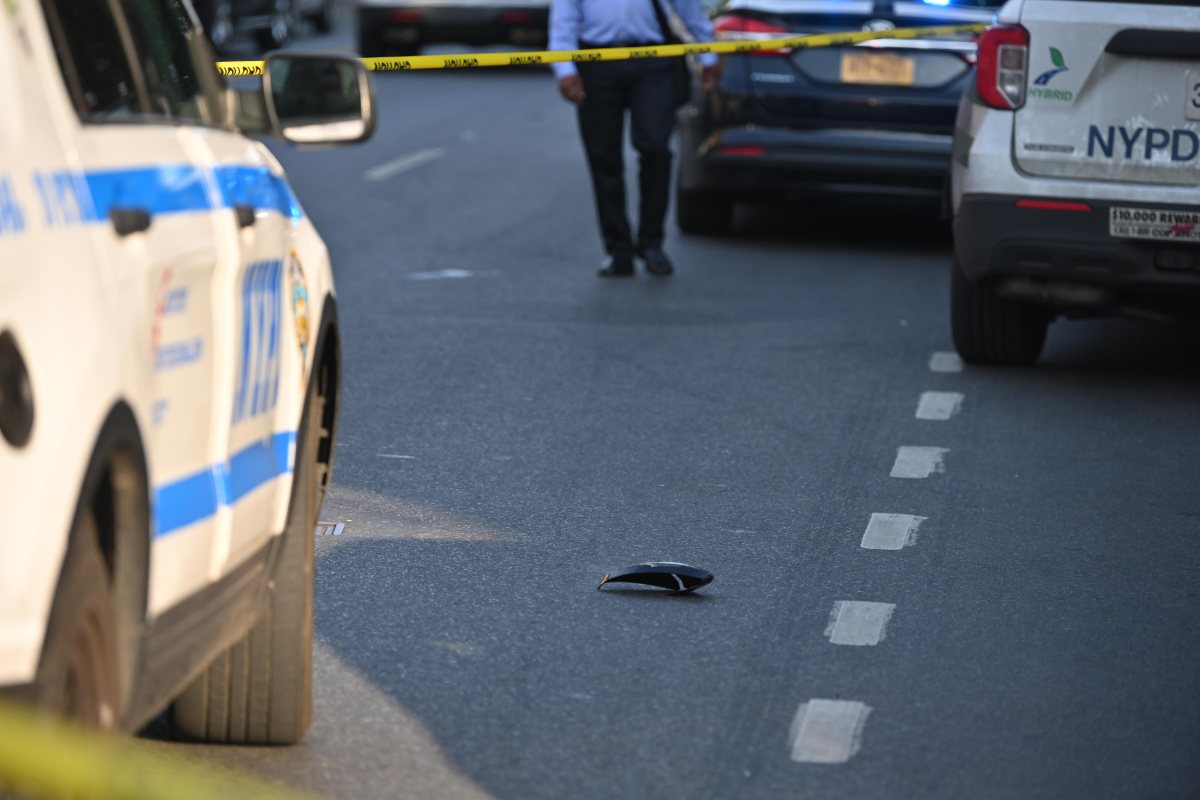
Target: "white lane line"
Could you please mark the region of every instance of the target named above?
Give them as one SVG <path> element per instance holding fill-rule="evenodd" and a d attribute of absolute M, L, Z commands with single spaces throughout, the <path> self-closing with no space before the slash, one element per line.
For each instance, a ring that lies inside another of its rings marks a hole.
<path fill-rule="evenodd" d="M 947 420 L 960 412 L 965 395 L 955 392 L 944 392 L 928 391 L 921 394 L 915 417 L 922 420 L 941 421 Z"/>
<path fill-rule="evenodd" d="M 823 699 L 813 699 L 800 705 L 792 722 L 789 738 L 790 758 L 795 762 L 822 764 L 844 764 L 859 751 L 865 723 L 872 708 L 861 702 Z"/>
<path fill-rule="evenodd" d="M 394 459 L 415 460 L 417 456 L 409 455 L 384 453 L 376 453 L 378 458 Z"/>
<path fill-rule="evenodd" d="M 832 644 L 855 646 L 874 646 L 879 644 L 886 635 L 886 627 L 896 607 L 895 604 L 863 601 L 836 601 L 833 607 L 825 634 Z"/>
<path fill-rule="evenodd" d="M 896 459 L 889 475 L 894 478 L 919 479 L 926 478 L 936 473 L 944 472 L 943 458 L 950 451 L 946 448 L 917 446 L 903 446 L 897 449 Z"/>
<path fill-rule="evenodd" d="M 418 151 L 400 157 L 370 169 L 363 173 L 364 180 L 374 182 L 380 182 L 433 161 L 443 158 L 447 152 L 445 148 L 438 147 Z"/>
<path fill-rule="evenodd" d="M 417 272 L 412 273 L 407 276 L 408 280 L 420 281 L 439 280 L 453 280 L 480 277 L 495 277 L 499 276 L 499 271 L 476 271 L 451 268 L 442 270 Z"/>
<path fill-rule="evenodd" d="M 957 353 L 951 352 L 933 352 L 930 358 L 929 365 L 929 369 L 934 372 L 943 373 L 957 373 L 962 371 L 963 367 L 963 363 Z"/>
<path fill-rule="evenodd" d="M 861 547 L 865 549 L 896 550 L 915 544 L 919 527 L 928 518 L 909 514 L 872 513 L 870 520 L 861 540 Z"/>

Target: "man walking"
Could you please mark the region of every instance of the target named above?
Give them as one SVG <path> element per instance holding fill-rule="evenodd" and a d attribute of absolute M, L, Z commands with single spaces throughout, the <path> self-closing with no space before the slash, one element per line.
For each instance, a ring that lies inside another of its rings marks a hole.
<path fill-rule="evenodd" d="M 676 107 L 674 75 L 676 60 L 659 58 L 622 61 L 553 64 L 563 97 L 577 106 L 580 129 L 591 175 L 601 231 L 608 258 L 599 273 L 604 278 L 633 276 L 635 255 L 642 259 L 649 274 L 666 277 L 674 268 L 663 250 L 664 222 L 668 205 L 672 153 L 669 144 Z M 672 7 L 696 41 L 713 41 L 713 28 L 698 0 L 553 0 L 550 16 L 550 49 L 559 50 L 644 46 L 664 43 L 670 32 L 665 29 L 667 7 Z M 624 119 L 629 111 L 632 143 L 639 155 L 640 207 L 636 240 L 627 217 L 623 156 Z M 710 90 L 718 79 L 716 55 L 701 55 L 702 83 Z"/>

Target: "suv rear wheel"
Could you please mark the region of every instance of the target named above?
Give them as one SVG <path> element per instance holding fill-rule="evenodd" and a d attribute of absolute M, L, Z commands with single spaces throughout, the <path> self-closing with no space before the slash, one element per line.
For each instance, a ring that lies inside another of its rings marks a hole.
<path fill-rule="evenodd" d="M 1044 347 L 1050 315 L 1040 307 L 1005 299 L 997 294 L 994 284 L 985 282 L 971 283 L 955 258 L 951 279 L 951 325 L 954 344 L 960 356 L 969 363 L 1000 365 L 1030 365 L 1038 359 Z"/>

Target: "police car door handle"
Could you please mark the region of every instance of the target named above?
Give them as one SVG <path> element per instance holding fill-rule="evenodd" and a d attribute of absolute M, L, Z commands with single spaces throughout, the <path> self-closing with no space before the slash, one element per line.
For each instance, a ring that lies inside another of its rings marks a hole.
<path fill-rule="evenodd" d="M 152 216 L 148 211 L 142 208 L 130 207 L 113 207 L 110 211 L 110 219 L 116 233 L 122 237 L 148 230 L 152 223 Z"/>
<path fill-rule="evenodd" d="M 233 206 L 237 219 L 239 228 L 246 228 L 254 225 L 256 220 L 256 209 L 253 205 L 247 204 L 234 204 Z"/>

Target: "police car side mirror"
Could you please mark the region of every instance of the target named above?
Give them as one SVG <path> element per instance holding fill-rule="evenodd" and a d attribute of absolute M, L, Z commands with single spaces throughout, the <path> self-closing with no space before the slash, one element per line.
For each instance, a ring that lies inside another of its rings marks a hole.
<path fill-rule="evenodd" d="M 359 60 L 350 57 L 289 53 L 268 54 L 263 67 L 263 91 L 268 119 L 274 133 L 289 142 L 303 145 L 356 143 L 368 139 L 374 131 L 375 119 L 373 91 L 365 68 Z"/>

